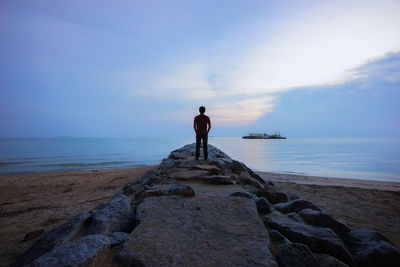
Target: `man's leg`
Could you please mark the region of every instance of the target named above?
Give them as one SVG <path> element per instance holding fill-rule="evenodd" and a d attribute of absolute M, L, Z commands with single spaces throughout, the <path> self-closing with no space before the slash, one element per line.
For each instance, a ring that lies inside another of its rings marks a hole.
<path fill-rule="evenodd" d="M 204 159 L 208 159 L 208 134 L 204 134 L 203 137 L 203 147 Z"/>
<path fill-rule="evenodd" d="M 201 136 L 200 134 L 196 134 L 196 149 L 195 156 L 196 160 L 199 159 L 200 150 L 201 140 Z"/>

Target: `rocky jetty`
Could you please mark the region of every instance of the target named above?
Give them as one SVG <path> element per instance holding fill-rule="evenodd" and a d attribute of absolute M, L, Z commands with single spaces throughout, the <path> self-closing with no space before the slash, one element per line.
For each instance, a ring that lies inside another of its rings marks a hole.
<path fill-rule="evenodd" d="M 168 158 L 164 159 L 156 170 L 151 170 L 139 180 L 127 184 L 116 193 L 112 199 L 91 210 L 81 213 L 64 224 L 44 233 L 35 244 L 15 261 L 14 266 L 398 266 L 400 262 L 400 251 L 383 236 L 373 230 L 352 228 L 345 223 L 334 218 L 326 211 L 309 201 L 300 198 L 270 181 L 265 181 L 244 164 L 232 159 L 216 147 L 209 146 L 209 160 L 194 160 L 194 143 L 171 152 Z"/>

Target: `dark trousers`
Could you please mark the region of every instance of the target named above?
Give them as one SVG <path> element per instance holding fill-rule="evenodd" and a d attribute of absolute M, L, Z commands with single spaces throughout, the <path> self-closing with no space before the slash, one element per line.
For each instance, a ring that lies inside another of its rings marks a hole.
<path fill-rule="evenodd" d="M 203 148 L 204 158 L 207 159 L 208 157 L 208 150 L 207 146 L 208 140 L 208 134 L 197 134 L 196 137 L 196 159 L 198 159 L 200 155 L 200 151 L 201 139 L 203 143 Z"/>

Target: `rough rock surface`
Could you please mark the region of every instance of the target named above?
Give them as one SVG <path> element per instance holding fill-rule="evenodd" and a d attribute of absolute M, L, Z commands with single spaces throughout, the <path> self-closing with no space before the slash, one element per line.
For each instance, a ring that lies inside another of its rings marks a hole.
<path fill-rule="evenodd" d="M 278 249 L 277 256 L 278 262 L 280 266 L 289 267 L 318 267 L 320 266 L 317 259 L 308 247 L 305 245 L 297 243 L 286 243 L 279 246 Z"/>
<path fill-rule="evenodd" d="M 351 228 L 343 222 L 337 220 L 311 202 L 302 199 L 270 181 L 265 181 L 243 163 L 232 159 L 218 148 L 209 145 L 209 160 L 194 160 L 195 144 L 190 144 L 171 152 L 168 158 L 163 160 L 157 169 L 148 172 L 138 181 L 128 183 L 116 193 L 112 199 L 89 211 L 83 212 L 62 225 L 42 234 L 39 240 L 28 250 L 15 260 L 14 266 L 210 266 L 386 266 L 398 266 L 400 259 L 400 251 L 383 236 L 372 230 Z"/>
<path fill-rule="evenodd" d="M 300 222 L 282 213 L 275 211 L 264 216 L 266 226 L 279 231 L 282 234 L 291 241 L 307 245 L 313 252 L 320 253 L 325 253 L 333 256 L 351 265 L 354 265 L 352 257 L 342 241 L 331 229 L 315 226 L 308 225 L 300 221 Z"/>
<path fill-rule="evenodd" d="M 103 235 L 90 235 L 80 239 L 66 243 L 62 245 L 57 247 L 50 252 L 40 257 L 35 260 L 28 266 L 36 267 L 61 266 L 59 267 L 76 266 L 89 266 L 102 265 L 106 259 L 107 249 L 112 245 L 109 239 Z"/>
<path fill-rule="evenodd" d="M 168 195 L 177 195 L 185 197 L 190 197 L 195 195 L 194 191 L 190 186 L 181 184 L 175 184 L 177 185 L 172 185 L 168 192 Z"/>
<path fill-rule="evenodd" d="M 275 261 L 268 248 L 269 240 L 267 231 L 258 218 L 257 211 L 252 200 L 246 198 L 224 196 L 226 197 L 214 197 L 195 199 L 178 199 L 171 197 L 153 197 L 145 199 L 137 208 L 137 219 L 141 222 L 133 232 L 130 241 L 125 245 L 123 250 L 133 255 L 146 266 L 259 266 L 267 262 L 273 265 Z"/>
<path fill-rule="evenodd" d="M 277 210 L 283 213 L 288 213 L 295 212 L 297 213 L 303 210 L 304 209 L 310 209 L 319 211 L 322 210 L 311 202 L 306 200 L 300 199 L 296 199 L 291 201 L 277 204 L 273 206 L 277 209 Z"/>

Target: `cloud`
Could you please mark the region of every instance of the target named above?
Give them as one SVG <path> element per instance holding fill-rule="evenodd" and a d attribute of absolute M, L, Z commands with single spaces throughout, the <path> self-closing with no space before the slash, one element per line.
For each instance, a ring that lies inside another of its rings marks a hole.
<path fill-rule="evenodd" d="M 267 111 L 268 112 L 272 111 L 273 107 L 274 97 L 266 96 L 267 97 L 249 98 L 245 98 L 240 100 L 232 101 L 222 101 L 223 104 L 211 105 L 212 114 L 215 122 L 220 125 L 228 125 L 230 126 L 245 125 L 250 123 L 264 115 Z"/>
<path fill-rule="evenodd" d="M 228 125 L 244 125 L 252 122 L 272 111 L 277 93 L 303 87 L 314 87 L 339 84 L 363 77 L 378 74 L 376 66 L 373 71 L 363 68 L 365 64 L 383 57 L 388 53 L 400 51 L 400 3 L 396 1 L 357 1 L 329 2 L 321 1 L 291 13 L 291 16 L 278 17 L 275 21 L 266 20 L 263 28 L 258 20 L 254 25 L 258 28 L 249 30 L 252 35 L 245 38 L 246 34 L 238 33 L 238 39 L 242 38 L 240 46 L 236 45 L 230 51 L 230 42 L 236 38 L 226 37 L 225 50 L 222 54 L 211 53 L 207 57 L 193 56 L 189 58 L 174 57 L 169 66 L 156 72 L 144 82 L 145 86 L 140 92 L 155 97 L 180 99 L 182 103 L 196 105 L 200 103 L 207 103 L 217 123 Z"/>
<path fill-rule="evenodd" d="M 368 60 L 379 58 L 389 52 L 400 50 L 400 20 L 400 3 L 391 1 L 377 3 L 367 2 L 355 2 L 345 5 L 316 7 L 303 12 L 292 20 L 283 22 L 257 44 L 251 46 L 238 62 L 236 70 L 229 73 L 223 78 L 227 81 L 227 93 L 245 92 L 249 94 L 260 93 L 270 93 L 283 91 L 298 87 L 329 85 L 345 82 L 357 77 L 353 69 L 368 62 Z"/>
<path fill-rule="evenodd" d="M 211 87 L 207 78 L 205 64 L 200 62 L 192 62 L 194 63 L 180 65 L 171 70 L 167 70 L 165 74 L 161 74 L 152 82 L 148 85 L 146 90 L 141 93 L 147 94 L 168 96 L 170 95 L 174 96 L 179 95 L 186 99 L 208 99 L 216 96 L 215 91 Z"/>

